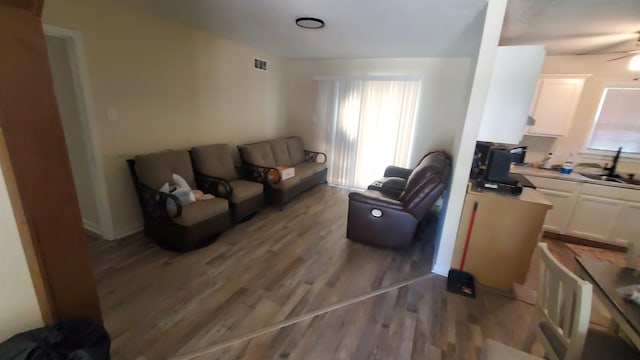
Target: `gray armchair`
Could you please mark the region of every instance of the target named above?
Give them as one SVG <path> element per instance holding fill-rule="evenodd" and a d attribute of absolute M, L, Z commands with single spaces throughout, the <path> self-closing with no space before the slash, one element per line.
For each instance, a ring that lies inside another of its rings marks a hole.
<path fill-rule="evenodd" d="M 192 189 L 196 189 L 196 183 L 188 151 L 166 151 L 158 153 L 137 156 L 127 161 L 140 203 L 144 219 L 144 230 L 146 235 L 155 239 L 161 247 L 174 251 L 188 251 L 208 245 L 215 240 L 216 235 L 231 226 L 231 222 L 227 200 L 219 198 L 200 200 L 187 205 L 182 205 L 178 197 L 172 194 L 158 191 L 165 182 L 173 183 L 172 174 L 181 175 Z M 208 189 L 200 189 L 207 193 Z"/>
<path fill-rule="evenodd" d="M 234 164 L 230 147 L 226 144 L 216 144 L 210 145 L 195 147 L 190 151 L 196 172 L 196 181 L 201 187 L 210 189 L 215 196 L 226 198 L 229 202 L 232 216 L 235 222 L 241 222 L 257 212 L 263 207 L 265 200 L 263 192 L 264 188 L 263 184 L 258 182 L 248 181 L 240 178 Z"/>

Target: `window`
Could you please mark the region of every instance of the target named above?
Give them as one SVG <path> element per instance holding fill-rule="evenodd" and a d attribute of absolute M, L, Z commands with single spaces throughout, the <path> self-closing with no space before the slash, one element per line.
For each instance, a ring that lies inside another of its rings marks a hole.
<path fill-rule="evenodd" d="M 328 159 L 328 180 L 330 184 L 354 188 L 364 188 L 382 175 L 387 165 L 407 166 L 412 139 L 420 85 L 419 80 L 361 80 L 340 79 L 319 81 L 317 118 L 324 129 L 324 135 Z"/>
<path fill-rule="evenodd" d="M 640 88 L 605 88 L 603 92 L 595 118 L 592 133 L 588 143 L 587 149 L 615 151 L 622 146 L 624 153 L 640 153 Z"/>

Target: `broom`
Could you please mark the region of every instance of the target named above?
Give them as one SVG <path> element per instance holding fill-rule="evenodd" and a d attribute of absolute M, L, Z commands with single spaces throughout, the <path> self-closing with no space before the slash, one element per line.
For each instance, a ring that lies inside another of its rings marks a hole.
<path fill-rule="evenodd" d="M 447 287 L 447 291 L 468 297 L 475 298 L 475 285 L 473 276 L 469 273 L 463 271 L 466 256 L 478 206 L 477 200 L 474 204 L 472 214 L 466 239 L 460 266 L 460 270 L 450 269 L 448 274 Z"/>

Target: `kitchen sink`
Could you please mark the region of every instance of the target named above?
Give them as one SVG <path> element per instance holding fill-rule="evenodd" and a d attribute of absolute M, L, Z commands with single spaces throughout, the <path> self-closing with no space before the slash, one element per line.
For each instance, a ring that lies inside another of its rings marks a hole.
<path fill-rule="evenodd" d="M 598 180 L 603 181 L 613 182 L 625 184 L 640 185 L 640 180 L 618 177 L 612 177 L 604 175 L 593 174 L 585 173 L 578 173 L 581 175 L 590 179 Z"/>

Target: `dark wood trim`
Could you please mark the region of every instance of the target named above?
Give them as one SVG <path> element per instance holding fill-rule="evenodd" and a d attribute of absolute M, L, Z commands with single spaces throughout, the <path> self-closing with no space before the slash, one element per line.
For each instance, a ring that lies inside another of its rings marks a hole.
<path fill-rule="evenodd" d="M 610 244 L 600 242 L 577 237 L 569 235 L 561 234 L 545 231 L 544 233 L 544 237 L 562 241 L 564 242 L 577 244 L 580 245 L 599 248 L 620 252 L 626 252 L 626 248 L 621 246 Z"/>
<path fill-rule="evenodd" d="M 89 316 L 101 322 L 101 313 L 79 207 L 62 127 L 56 102 L 41 21 L 33 12 L 23 11 L 24 7 L 14 5 L 28 3 L 24 1 L 0 1 L 0 106 L 0 125 L 6 146 L 6 155 L 2 165 L 13 178 L 10 183 L 14 185 L 12 201 L 19 204 L 13 208 L 24 217 L 19 220 L 25 229 L 21 234 L 28 250 L 29 264 L 38 264 L 39 271 L 32 271 L 31 275 L 44 284 L 39 291 L 39 301 L 48 303 L 50 308 L 47 322 Z"/>
<path fill-rule="evenodd" d="M 48 324 L 53 322 L 55 317 L 51 305 L 52 301 L 46 279 L 46 275 L 42 270 L 44 266 L 41 255 L 36 253 L 39 250 L 35 248 L 30 231 L 22 205 L 22 202 L 8 154 L 5 141 L 4 134 L 0 127 L 0 165 L 3 173 L 19 234 L 38 301 L 42 316 L 44 322 Z M 0 110 L 0 119 L 3 113 Z"/>
<path fill-rule="evenodd" d="M 44 0 L 0 0 L 0 5 L 5 5 L 15 7 L 29 11 L 38 17 L 41 17 L 42 12 L 44 3 Z"/>

